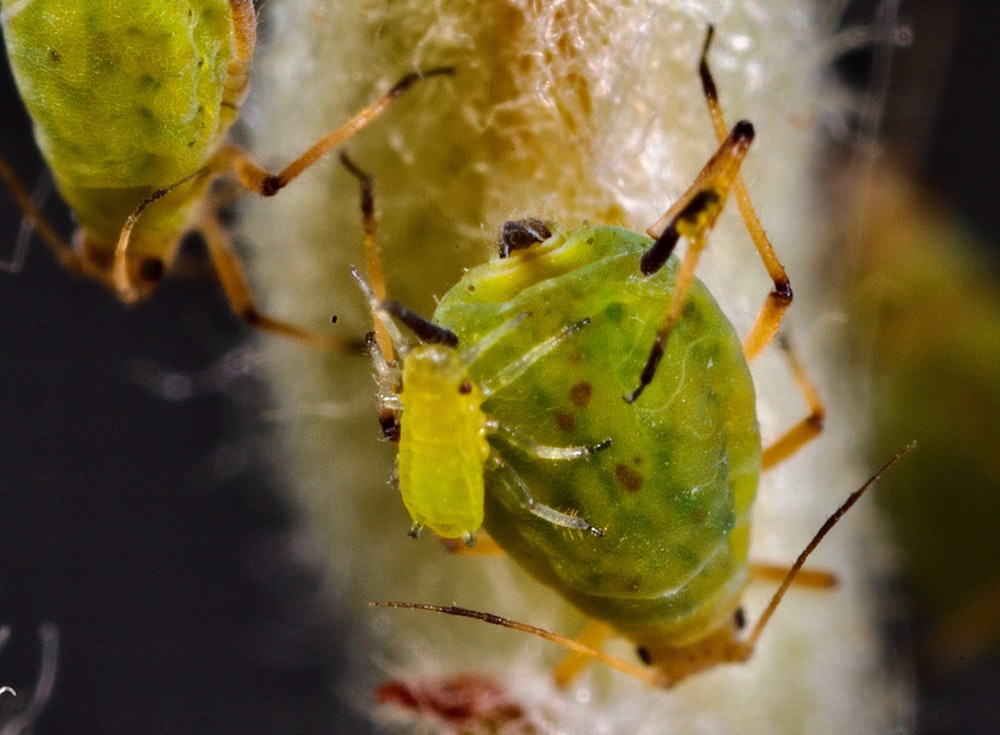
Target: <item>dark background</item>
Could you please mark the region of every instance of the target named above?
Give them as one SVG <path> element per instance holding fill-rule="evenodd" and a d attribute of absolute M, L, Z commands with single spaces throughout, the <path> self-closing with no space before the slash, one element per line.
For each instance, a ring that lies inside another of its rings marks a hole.
<path fill-rule="evenodd" d="M 338 632 L 319 598 L 319 574 L 287 553 L 293 519 L 268 473 L 265 441 L 233 430 L 243 415 L 259 427 L 267 387 L 244 373 L 254 356 L 242 353 L 251 331 L 234 318 L 195 242 L 191 244 L 194 277 L 166 279 L 148 301 L 127 309 L 95 283 L 64 273 L 43 244 L 34 240 L 19 274 L 0 273 L 0 622 L 14 633 L 0 653 L 0 684 L 15 686 L 20 696 L 0 699 L 0 717 L 28 701 L 40 664 L 39 624 L 54 622 L 60 637 L 56 690 L 36 728 L 43 733 L 288 733 L 363 732 L 360 718 L 334 692 L 336 664 Z M 43 167 L 4 59 L 0 67 L 0 152 L 31 186 Z M 11 258 L 20 214 L 0 191 L 0 260 Z M 67 214 L 53 195 L 46 210 L 65 234 L 73 230 Z M 191 380 L 193 395 L 179 401 L 164 397 L 163 391 Z"/>
<path fill-rule="evenodd" d="M 95 284 L 65 274 L 42 245 L 35 242 L 19 274 L 0 273 L 0 619 L 14 635 L 0 654 L 0 684 L 14 685 L 26 698 L 39 666 L 38 625 L 51 620 L 61 636 L 57 688 L 37 727 L 41 733 L 309 733 L 362 731 L 366 728 L 330 685 L 336 674 L 337 650 L 320 650 L 315 642 L 338 640 L 318 597 L 318 573 L 285 552 L 294 518 L 272 487 L 263 442 L 233 432 L 234 414 L 253 417 L 266 408 L 264 385 L 242 371 L 236 350 L 249 340 L 248 330 L 232 317 L 218 287 L 195 279 L 168 279 L 147 302 L 126 310 Z M 897 52 L 885 126 L 887 141 L 994 243 L 1000 242 L 997 119 L 1000 79 L 995 29 L 1000 28 L 1000 7 L 985 0 L 951 3 L 903 3 L 902 20 L 913 24 L 914 44 Z M 999 732 L 1000 663 L 990 657 L 949 681 L 921 681 L 923 697 L 918 722 L 922 733 Z M 4 63 L 0 78 L 0 151 L 30 183 L 42 168 Z M 158 371 L 195 379 L 195 396 L 170 401 L 139 378 Z M 20 216 L 9 200 L 0 196 L 0 257 L 8 258 Z M 859 84 L 868 79 L 872 56 L 860 51 L 845 58 L 841 70 Z M 873 11 L 855 3 L 848 24 L 873 18 Z M 52 217 L 67 233 L 71 228 L 65 213 L 53 208 Z M 218 367 L 228 354 L 230 368 Z"/>

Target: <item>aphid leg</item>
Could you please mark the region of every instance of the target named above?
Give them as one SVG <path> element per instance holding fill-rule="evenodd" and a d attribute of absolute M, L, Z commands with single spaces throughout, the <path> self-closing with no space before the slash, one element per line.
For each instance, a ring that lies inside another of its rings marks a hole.
<path fill-rule="evenodd" d="M 402 333 L 392 320 L 385 302 L 379 301 L 371 285 L 365 280 L 354 266 L 350 266 L 350 273 L 358 285 L 365 297 L 373 316 L 373 320 L 380 321 L 384 325 L 389 336 L 388 342 L 393 346 L 394 351 L 398 351 L 405 343 Z M 382 345 L 378 344 L 379 351 L 383 349 Z M 385 352 L 379 352 L 384 356 Z M 388 364 L 393 365 L 395 361 Z"/>
<path fill-rule="evenodd" d="M 499 423 L 494 419 L 488 419 L 487 424 L 488 433 L 502 435 L 507 442 L 522 452 L 533 455 L 543 460 L 552 460 L 557 461 L 579 459 L 612 446 L 612 439 L 608 438 L 594 445 L 568 446 L 554 446 L 542 445 L 536 442 L 531 438 L 507 425 Z"/>
<path fill-rule="evenodd" d="M 240 148 L 230 145 L 224 147 L 217 156 L 213 167 L 220 171 L 233 170 L 246 187 L 264 196 L 273 196 L 328 152 L 343 144 L 384 112 L 415 83 L 427 77 L 454 74 L 454 67 L 438 67 L 423 71 L 407 74 L 376 100 L 339 127 L 329 132 L 277 174 L 272 174 L 262 169 Z"/>
<path fill-rule="evenodd" d="M 773 247 L 756 214 L 742 176 L 737 173 L 732 183 L 733 195 L 744 222 L 764 266 L 773 283 L 773 289 L 767 296 L 743 345 L 744 355 L 750 362 L 773 340 L 792 301 L 793 295 L 789 279 Z M 714 27 L 710 25 L 707 31 L 699 64 L 699 72 L 717 140 L 721 143 L 725 140 L 728 129 L 718 97 L 717 89 L 708 62 L 708 54 L 714 34 Z"/>
<path fill-rule="evenodd" d="M 708 55 L 715 28 L 709 26 L 699 62 L 699 72 L 715 135 L 720 147 L 689 189 L 647 232 L 656 241 L 641 261 L 641 270 L 646 275 L 656 272 L 668 259 L 681 235 L 686 237 L 689 243 L 670 305 L 658 332 L 655 344 L 641 375 L 638 387 L 624 398 L 629 402 L 634 402 L 652 379 L 665 350 L 669 335 L 679 318 L 701 249 L 721 210 L 730 187 L 749 234 L 773 284 L 743 344 L 745 358 L 750 362 L 774 339 L 793 297 L 789 279 L 756 214 L 738 168 L 754 136 L 752 124 L 741 120 L 729 131 L 720 105 L 716 86 L 708 64 Z M 698 197 L 719 197 L 711 206 L 698 207 Z M 684 232 L 679 226 L 686 218 L 693 226 L 693 233 Z"/>
<path fill-rule="evenodd" d="M 556 334 L 549 337 L 533 347 L 518 358 L 497 371 L 494 375 L 482 382 L 480 386 L 485 398 L 510 384 L 519 378 L 535 363 L 590 323 L 590 318 L 585 318 L 575 323 L 566 325 Z M 528 314 L 521 314 L 502 325 L 482 339 L 464 353 L 465 359 L 471 364 L 479 356 L 515 327 Z"/>
<path fill-rule="evenodd" d="M 427 611 L 469 618 L 530 634 L 557 644 L 586 657 L 594 659 L 612 668 L 656 686 L 666 686 L 663 678 L 656 670 L 630 663 L 572 639 L 564 637 L 547 630 L 491 614 L 454 606 L 441 606 L 428 604 L 392 601 L 369 602 L 370 607 L 386 607 Z"/>
<path fill-rule="evenodd" d="M 793 582 L 797 586 L 820 590 L 831 590 L 838 586 L 839 582 L 838 578 L 834 573 L 820 569 L 803 568 L 799 570 Z M 780 583 L 788 575 L 789 565 L 780 565 L 755 562 L 751 562 L 748 566 L 748 573 L 751 579 L 756 582 L 764 581 Z"/>
<path fill-rule="evenodd" d="M 259 311 L 255 303 L 247 282 L 240 260 L 233 251 L 227 234 L 216 216 L 208 212 L 198 221 L 197 229 L 204 239 L 211 259 L 219 277 L 221 284 L 234 312 L 251 326 L 308 343 L 327 350 L 339 350 L 347 346 L 345 342 L 275 319 Z"/>
<path fill-rule="evenodd" d="M 15 242 L 11 259 L 4 261 L 0 260 L 0 271 L 11 273 L 19 273 L 23 266 L 31 240 L 37 229 L 35 221 L 22 211 L 22 217 Z M 52 192 L 54 185 L 50 172 L 45 172 L 39 179 L 30 195 L 29 200 L 37 210 L 42 206 Z"/>
<path fill-rule="evenodd" d="M 651 381 L 664 354 L 670 334 L 679 320 L 702 252 L 707 244 L 707 239 L 722 210 L 731 185 L 738 175 L 739 168 L 754 138 L 754 128 L 748 121 L 739 121 L 703 168 L 690 188 L 647 232 L 656 240 L 640 259 L 640 271 L 647 276 L 658 271 L 667 261 L 681 236 L 687 240 L 688 247 L 679 267 L 672 296 L 656 336 L 656 340 L 641 374 L 638 387 L 624 398 L 628 403 L 634 402 Z"/>
<path fill-rule="evenodd" d="M 820 434 L 823 428 L 826 412 L 821 396 L 809 376 L 798 354 L 787 335 L 781 334 L 778 338 L 778 344 L 787 358 L 795 382 L 807 405 L 809 413 L 780 437 L 762 451 L 761 460 L 763 469 L 768 469 L 782 462 Z"/>
<path fill-rule="evenodd" d="M 596 537 L 601 537 L 605 536 L 605 530 L 595 527 L 585 519 L 573 513 L 565 513 L 538 502 L 524 482 L 513 468 L 507 464 L 494 452 L 488 461 L 488 465 L 493 471 L 503 473 L 507 481 L 503 486 L 516 493 L 519 505 L 530 513 L 551 524 L 573 530 L 585 531 Z"/>
<path fill-rule="evenodd" d="M 0 156 L 0 175 L 13 197 L 18 207 L 56 257 L 61 265 L 72 272 L 81 272 L 81 265 L 79 259 L 68 242 L 61 236 L 40 211 L 20 180 L 4 159 Z"/>
<path fill-rule="evenodd" d="M 592 657 L 576 652 L 568 652 L 553 670 L 553 677 L 558 687 L 563 688 L 576 678 L 591 661 Z M 600 650 L 603 645 L 614 633 L 613 628 L 605 623 L 597 620 L 590 620 L 575 640 L 583 645 L 594 650 Z"/>
<path fill-rule="evenodd" d="M 382 304 L 387 298 L 387 288 L 377 236 L 377 220 L 375 215 L 374 194 L 374 181 L 371 175 L 357 167 L 345 153 L 341 152 L 340 159 L 343 166 L 359 181 L 365 263 L 370 289 L 376 302 Z M 391 362 L 395 359 L 393 343 L 384 320 L 377 317 L 373 312 L 375 341 L 385 360 Z"/>

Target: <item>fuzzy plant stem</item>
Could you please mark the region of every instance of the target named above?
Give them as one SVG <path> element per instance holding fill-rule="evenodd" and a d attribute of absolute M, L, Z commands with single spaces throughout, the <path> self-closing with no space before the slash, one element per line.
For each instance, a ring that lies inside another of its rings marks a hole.
<path fill-rule="evenodd" d="M 696 67 L 708 24 L 717 27 L 711 62 L 729 124 L 748 118 L 758 133 L 742 173 L 761 219 L 790 275 L 796 298 L 787 325 L 829 408 L 825 434 L 762 478 L 753 516 L 753 558 L 789 564 L 832 510 L 868 476 L 856 455 L 863 413 L 851 388 L 837 381 L 845 370 L 836 348 L 847 329 L 819 266 L 826 253 L 817 191 L 817 122 L 832 111 L 821 92 L 829 31 L 811 1 L 722 2 L 455 0 L 332 2 L 316 0 L 270 0 L 263 13 L 253 92 L 244 114 L 251 150 L 264 164 L 280 165 L 413 69 L 454 65 L 454 77 L 427 79 L 345 147 L 354 161 L 373 176 L 388 288 L 394 298 L 426 316 L 464 268 L 487 259 L 503 221 L 535 215 L 573 228 L 586 221 L 646 230 L 688 186 L 716 146 Z M 360 355 L 326 355 L 266 337 L 264 368 L 280 410 L 273 440 L 281 445 L 284 475 L 327 565 L 333 596 L 358 629 L 348 695 L 366 703 L 381 680 L 426 682 L 464 671 L 491 672 L 536 728 L 562 732 L 719 733 L 888 732 L 898 725 L 906 700 L 884 664 L 869 573 L 881 554 L 880 528 L 864 501 L 824 542 L 810 564 L 834 570 L 842 585 L 834 592 L 790 591 L 748 665 L 718 667 L 666 693 L 595 665 L 564 693 L 554 689 L 550 673 L 563 652 L 526 635 L 440 615 L 368 608 L 367 601 L 388 599 L 461 604 L 575 636 L 585 621 L 557 596 L 501 558 L 448 554 L 429 536 L 410 540 L 406 511 L 390 484 L 394 446 L 378 441 L 371 362 Z M 348 264 L 362 264 L 362 233 L 356 179 L 334 161 L 322 162 L 273 200 L 246 202 L 238 226 L 254 249 L 249 267 L 264 308 L 322 329 L 336 313 L 332 336 L 362 336 L 370 327 L 364 300 L 350 279 Z M 713 233 L 699 273 L 744 336 L 771 285 L 732 202 Z M 779 351 L 771 348 L 752 364 L 765 445 L 807 412 Z M 754 621 L 774 588 L 752 583 L 744 596 L 748 620 Z M 629 645 L 612 641 L 611 651 L 632 658 Z"/>

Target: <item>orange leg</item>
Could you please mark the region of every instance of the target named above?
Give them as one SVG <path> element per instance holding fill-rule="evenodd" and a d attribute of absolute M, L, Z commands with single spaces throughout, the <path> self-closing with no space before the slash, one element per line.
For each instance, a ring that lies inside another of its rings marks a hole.
<path fill-rule="evenodd" d="M 768 238 L 757 216 L 741 176 L 737 172 L 732 183 L 733 195 L 750 236 L 773 284 L 773 289 L 767 296 L 743 345 L 746 360 L 751 361 L 773 340 L 792 301 L 793 295 L 789 279 Z M 707 59 L 715 28 L 709 26 L 699 64 L 699 72 L 717 140 L 721 143 L 726 138 L 727 126 L 718 98 L 717 89 Z"/>
<path fill-rule="evenodd" d="M 634 402 L 651 381 L 662 358 L 670 334 L 679 319 L 698 261 L 731 189 L 747 229 L 774 286 L 763 304 L 743 345 L 744 356 L 750 362 L 773 340 L 792 300 L 792 292 L 788 278 L 754 210 L 748 192 L 738 171 L 754 137 L 753 125 L 741 120 L 730 131 L 727 127 L 707 58 L 715 29 L 709 26 L 699 63 L 699 72 L 719 148 L 686 192 L 647 232 L 656 242 L 643 256 L 640 266 L 644 275 L 651 275 L 664 265 L 681 237 L 687 238 L 688 248 L 682 260 L 673 295 L 636 389 L 624 397 L 627 402 Z"/>
<path fill-rule="evenodd" d="M 824 404 L 815 386 L 810 379 L 797 353 L 788 338 L 783 335 L 778 338 L 778 343 L 787 358 L 796 384 L 806 402 L 809 413 L 769 446 L 762 451 L 762 468 L 766 470 L 785 460 L 821 433 L 826 413 Z"/>
<path fill-rule="evenodd" d="M 375 217 L 373 183 L 371 175 L 358 168 L 343 152 L 339 158 L 347 170 L 359 180 L 361 196 L 360 206 L 362 215 L 363 239 L 366 267 L 368 281 L 377 300 L 383 303 L 387 298 L 387 288 L 380 250 L 377 239 L 377 222 Z M 375 340 L 385 360 L 391 363 L 395 359 L 393 343 L 383 322 L 377 316 L 374 321 Z"/>
<path fill-rule="evenodd" d="M 800 587 L 806 587 L 817 590 L 833 590 L 839 583 L 837 576 L 831 572 L 819 569 L 806 568 L 798 570 L 793 583 Z M 751 562 L 748 569 L 749 575 L 753 581 L 782 582 L 788 574 L 790 569 L 789 565 L 780 565 L 755 562 Z"/>
<path fill-rule="evenodd" d="M 79 272 L 81 268 L 79 260 L 70 245 L 52 226 L 36 206 L 23 184 L 4 159 L 0 157 L 0 174 L 20 210 L 33 226 L 35 230 L 53 253 L 61 265 L 72 272 Z"/>
<path fill-rule="evenodd" d="M 453 67 L 439 67 L 422 72 L 414 72 L 405 76 L 380 97 L 339 127 L 329 132 L 277 174 L 272 174 L 262 169 L 240 148 L 230 145 L 223 148 L 219 153 L 224 168 L 233 170 L 247 188 L 264 196 L 273 196 L 321 158 L 325 154 L 343 144 L 384 112 L 415 83 L 426 77 L 453 74 Z"/>
<path fill-rule="evenodd" d="M 707 244 L 707 238 L 721 213 L 732 182 L 738 175 L 739 168 L 754 138 L 753 126 L 748 121 L 740 121 L 724 139 L 716 153 L 711 157 L 688 190 L 647 232 L 656 240 L 640 259 L 640 271 L 647 276 L 658 271 L 668 260 L 680 238 L 684 237 L 689 245 L 680 264 L 671 300 L 656 336 L 656 340 L 641 374 L 638 387 L 624 398 L 628 403 L 634 402 L 651 381 L 664 354 L 669 336 L 679 320 L 701 254 Z"/>
<path fill-rule="evenodd" d="M 127 257 L 132 228 L 145 208 L 180 185 L 200 177 L 214 178 L 232 171 L 246 188 L 263 196 L 273 196 L 326 154 L 352 137 L 388 109 L 392 103 L 423 77 L 454 73 L 451 67 L 440 67 L 422 73 L 414 72 L 406 75 L 389 90 L 345 123 L 328 133 L 277 174 L 272 174 L 259 167 L 242 148 L 226 143 L 216 152 L 203 168 L 178 182 L 155 192 L 141 202 L 122 230 L 115 252 L 112 267 L 112 283 L 124 301 L 135 300 L 128 295 L 136 292 L 128 274 Z M 339 349 L 343 344 L 319 334 L 290 325 L 262 314 L 255 307 L 242 268 L 213 214 L 204 216 L 196 227 L 206 238 L 213 262 L 219 270 L 219 275 L 234 312 L 254 326 L 329 349 Z"/>
<path fill-rule="evenodd" d="M 569 685 L 583 670 L 591 662 L 591 657 L 584 653 L 576 651 L 570 651 L 553 670 L 553 676 L 557 686 L 563 688 Z M 590 620 L 577 638 L 578 642 L 587 647 L 599 651 L 606 641 L 613 635 L 614 631 L 612 627 L 598 620 Z"/>
<path fill-rule="evenodd" d="M 330 338 L 325 335 L 305 329 L 271 317 L 259 311 L 253 298 L 240 261 L 232 249 L 230 239 L 214 213 L 207 211 L 196 227 L 203 237 L 224 291 L 235 314 L 253 327 L 294 339 L 328 350 L 341 350 L 348 343 Z"/>

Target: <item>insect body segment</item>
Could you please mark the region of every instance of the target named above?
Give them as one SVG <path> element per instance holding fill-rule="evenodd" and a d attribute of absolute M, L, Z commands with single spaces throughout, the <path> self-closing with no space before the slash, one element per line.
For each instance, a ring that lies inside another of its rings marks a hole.
<path fill-rule="evenodd" d="M 326 347 L 338 346 L 327 337 L 272 318 L 257 310 L 240 263 L 218 218 L 208 188 L 216 178 L 231 173 L 248 189 L 271 197 L 324 155 L 365 127 L 422 77 L 452 73 L 446 66 L 408 75 L 341 126 L 330 131 L 276 175 L 261 169 L 243 150 L 224 139 L 245 97 L 256 36 L 256 16 L 252 0 L 173 0 L 169 2 L 74 0 L 0 0 L 0 19 L 14 77 L 34 124 L 35 136 L 61 195 L 77 217 L 78 229 L 68 244 L 46 223 L 10 169 L 0 161 L 0 173 L 24 212 L 62 263 L 110 288 L 126 304 L 145 298 L 174 264 L 183 235 L 195 231 L 201 234 L 234 312 L 252 325 Z"/>
<path fill-rule="evenodd" d="M 134 2 L 117 4 L 39 0 L 28 2 L 2 1 L 4 34 L 12 69 L 34 125 L 35 136 L 63 198 L 81 223 L 72 243 L 82 271 L 107 282 L 121 228 L 143 198 L 159 186 L 172 185 L 204 167 L 236 117 L 248 85 L 250 63 L 255 41 L 255 14 L 249 0 L 189 0 L 167 3 Z M 123 296 L 128 301 L 141 297 L 173 256 L 179 234 L 191 229 L 196 207 L 211 180 L 211 175 L 195 176 L 172 192 L 168 201 L 150 209 L 133 230 L 129 251 L 129 280 L 136 288 Z"/>
<path fill-rule="evenodd" d="M 579 437 L 609 435 L 614 444 L 583 462 L 546 465 L 527 453 L 512 453 L 504 457 L 541 504 L 576 508 L 608 530 L 604 538 L 572 538 L 525 512 L 507 494 L 489 491 L 499 477 L 487 475 L 485 529 L 515 561 L 587 612 L 637 640 L 669 639 L 684 642 L 732 617 L 745 581 L 749 516 L 760 468 L 760 443 L 751 378 L 733 328 L 700 281 L 692 282 L 682 318 L 668 342 L 658 375 L 643 401 L 632 404 L 620 400 L 645 360 L 656 330 L 656 318 L 670 301 L 679 268 L 675 257 L 648 278 L 639 272 L 638 260 L 652 243 L 646 236 L 614 227 L 584 227 L 564 233 L 549 224 L 550 238 L 473 269 L 442 298 L 433 320 L 457 333 L 460 342 L 474 341 L 503 323 L 509 313 L 532 312 L 518 330 L 520 341 L 537 342 L 567 321 L 589 316 L 589 324 L 572 343 L 535 361 L 515 383 L 485 399 L 483 409 L 511 428 L 552 446 L 579 442 Z M 468 369 L 476 381 L 508 360 L 503 343 Z"/>
<path fill-rule="evenodd" d="M 608 436 L 611 441 L 583 461 L 552 463 L 529 451 L 504 453 L 504 470 L 485 473 L 483 528 L 520 566 L 591 617 L 634 642 L 644 663 L 656 668 L 651 680 L 666 686 L 719 663 L 747 660 L 762 630 L 803 561 L 836 519 L 825 526 L 791 569 L 752 631 L 744 637 L 740 600 L 751 570 L 748 560 L 751 512 L 763 463 L 774 465 L 818 434 L 824 411 L 820 398 L 790 349 L 792 372 L 811 414 L 762 453 L 754 387 L 747 362 L 774 337 L 791 293 L 784 272 L 749 205 L 738 173 L 755 134 L 751 124 L 742 120 L 726 133 L 706 58 L 712 34 L 710 28 L 699 66 L 719 146 L 687 191 L 645 235 L 614 227 L 583 226 L 569 231 L 534 218 L 506 224 L 501 233 L 497 258 L 470 271 L 440 300 L 432 321 L 470 346 L 492 336 L 516 314 L 531 314 L 507 337 L 467 364 L 470 384 L 484 385 L 569 324 L 587 323 L 579 336 L 520 364 L 517 379 L 506 381 L 502 390 L 483 391 L 482 410 L 506 429 L 489 438 L 491 447 L 519 434 L 550 447 L 585 444 L 587 437 Z M 781 298 L 766 300 L 744 344 L 694 270 L 731 189 L 738 195 L 746 226 Z M 574 509 L 601 523 L 604 537 L 569 536 L 509 490 L 512 475 L 539 506 Z M 681 237 L 688 242 L 682 257 L 672 251 Z M 498 617 L 474 612 L 471 616 L 497 623 Z M 837 510 L 841 516 L 863 490 Z"/>
<path fill-rule="evenodd" d="M 469 379 L 468 366 L 460 353 L 454 349 L 438 345 L 420 345 L 409 352 L 404 359 L 401 407 L 405 419 L 399 444 L 398 473 L 400 489 L 407 488 L 402 497 L 413 521 L 419 527 L 426 526 L 444 538 L 471 538 L 482 524 L 484 497 L 483 470 L 491 450 L 486 439 L 487 419 L 481 408 L 482 396 L 480 389 Z"/>
<path fill-rule="evenodd" d="M 377 319 L 385 321 L 402 365 L 388 364 L 377 344 L 372 347 L 379 381 L 381 410 L 393 412 L 394 421 L 385 433 L 399 440 L 397 478 L 403 501 L 414 522 L 414 534 L 425 526 L 443 538 L 462 538 L 470 545 L 482 524 L 486 490 L 486 478 L 490 478 L 491 490 L 507 496 L 508 501 L 547 525 L 582 530 L 599 537 L 603 533 L 577 514 L 561 511 L 541 503 L 489 441 L 493 436 L 522 453 L 544 461 L 581 460 L 611 445 L 608 440 L 589 446 L 545 446 L 489 416 L 483 409 L 484 400 L 516 383 L 533 364 L 558 348 L 587 323 L 569 325 L 542 340 L 524 353 L 507 361 L 489 377 L 473 378 L 472 370 L 517 335 L 531 318 L 527 312 L 508 317 L 461 351 L 452 332 L 428 321 L 421 325 L 414 314 L 392 302 L 378 302 L 371 287 L 353 270 Z M 438 335 L 437 343 L 423 343 L 407 348 L 389 318 L 393 314 L 423 336 Z"/>

